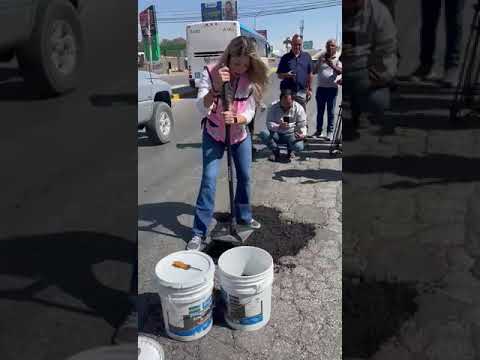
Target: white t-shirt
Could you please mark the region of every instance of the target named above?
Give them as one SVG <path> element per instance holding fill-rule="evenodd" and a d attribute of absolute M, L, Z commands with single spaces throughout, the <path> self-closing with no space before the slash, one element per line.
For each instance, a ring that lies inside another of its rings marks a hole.
<path fill-rule="evenodd" d="M 337 88 L 339 86 L 336 82 L 341 76 L 335 72 L 325 61 L 325 53 L 322 53 L 318 60 L 319 64 L 318 72 L 317 77 L 318 78 L 317 85 L 319 87 Z M 342 68 L 342 64 L 337 55 L 334 55 L 332 62 L 336 67 Z"/>

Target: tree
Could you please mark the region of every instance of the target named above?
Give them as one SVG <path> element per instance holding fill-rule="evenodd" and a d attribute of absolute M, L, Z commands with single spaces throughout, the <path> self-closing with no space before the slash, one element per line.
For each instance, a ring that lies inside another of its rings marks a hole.
<path fill-rule="evenodd" d="M 283 42 L 284 46 L 285 44 L 286 50 L 288 53 L 288 46 L 291 45 L 291 41 L 290 37 L 287 37 Z"/>
<path fill-rule="evenodd" d="M 181 51 L 186 49 L 186 40 L 180 37 L 172 40 L 166 39 L 162 39 L 162 40 L 160 44 L 161 54 L 164 56 L 178 56 L 178 55 Z"/>

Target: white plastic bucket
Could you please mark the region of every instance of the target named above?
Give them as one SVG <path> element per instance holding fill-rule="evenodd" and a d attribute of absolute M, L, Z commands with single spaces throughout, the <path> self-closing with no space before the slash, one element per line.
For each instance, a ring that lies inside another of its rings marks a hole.
<path fill-rule="evenodd" d="M 270 254 L 266 251 L 256 247 L 242 246 L 230 249 L 221 255 L 218 261 L 219 272 L 218 276 L 222 292 L 222 295 L 226 305 L 225 320 L 234 329 L 250 331 L 256 330 L 261 328 L 267 324 L 270 318 L 272 285 L 274 276 L 273 260 Z"/>
<path fill-rule="evenodd" d="M 152 337 L 147 335 L 143 335 L 139 334 L 138 337 L 138 360 L 165 360 L 164 352 L 162 346 Z"/>
<path fill-rule="evenodd" d="M 214 278 L 215 266 L 213 260 L 208 255 L 198 251 L 187 250 L 173 253 L 160 260 L 155 267 L 155 271 L 159 284 L 159 293 L 161 301 L 166 332 L 171 338 L 182 341 L 191 341 L 201 338 L 209 332 L 213 324 L 212 313 L 212 292 L 214 284 Z M 201 270 L 192 268 L 185 270 L 172 266 L 174 261 L 179 261 Z"/>

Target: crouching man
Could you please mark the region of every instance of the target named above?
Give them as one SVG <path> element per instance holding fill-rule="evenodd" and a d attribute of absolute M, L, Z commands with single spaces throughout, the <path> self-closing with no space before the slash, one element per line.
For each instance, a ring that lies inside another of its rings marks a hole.
<path fill-rule="evenodd" d="M 287 147 L 289 160 L 293 160 L 295 153 L 303 150 L 304 146 L 304 140 L 307 131 L 306 124 L 306 115 L 305 111 L 301 105 L 293 99 L 294 95 L 290 89 L 282 89 L 280 96 L 280 100 L 274 103 L 268 108 L 267 119 L 266 121 L 268 130 L 261 131 L 259 135 L 262 141 L 272 152 L 269 161 L 278 161 L 280 155 L 279 144 L 285 144 Z"/>

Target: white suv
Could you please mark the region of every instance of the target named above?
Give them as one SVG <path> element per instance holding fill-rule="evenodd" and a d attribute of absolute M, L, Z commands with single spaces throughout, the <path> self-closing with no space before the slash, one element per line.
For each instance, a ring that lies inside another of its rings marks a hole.
<path fill-rule="evenodd" d="M 86 0 L 0 0 L 0 61 L 10 61 L 16 54 L 22 76 L 41 93 L 58 94 L 66 92 L 75 88 L 79 75 L 79 71 L 83 56 L 83 36 L 79 16 L 80 11 L 84 8 Z"/>
<path fill-rule="evenodd" d="M 161 144 L 170 142 L 174 123 L 171 108 L 171 99 L 172 91 L 170 85 L 161 79 L 154 73 L 138 70 L 138 129 L 145 128 L 148 136 L 154 144 Z"/>

